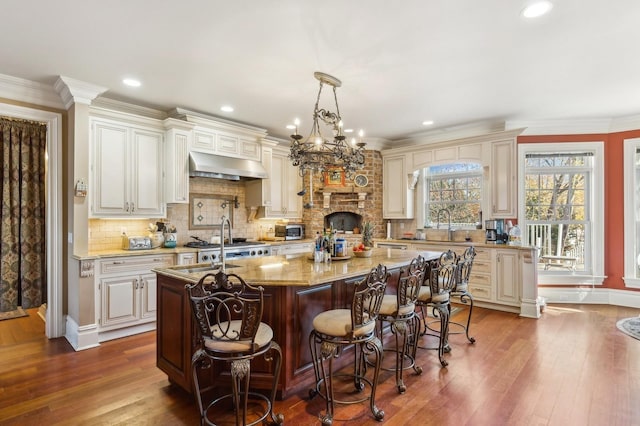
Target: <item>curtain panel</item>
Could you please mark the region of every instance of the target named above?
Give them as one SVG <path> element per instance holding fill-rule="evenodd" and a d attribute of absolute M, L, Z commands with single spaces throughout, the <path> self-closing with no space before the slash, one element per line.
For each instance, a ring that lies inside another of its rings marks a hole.
<path fill-rule="evenodd" d="M 0 136 L 2 140 L 2 148 L 0 152 L 2 200 L 0 215 L 0 235 L 1 251 L 0 274 L 0 312 L 12 311 L 21 306 L 26 309 L 39 306 L 46 301 L 46 211 L 45 207 L 46 181 L 46 150 L 47 128 L 45 124 L 0 117 Z"/>

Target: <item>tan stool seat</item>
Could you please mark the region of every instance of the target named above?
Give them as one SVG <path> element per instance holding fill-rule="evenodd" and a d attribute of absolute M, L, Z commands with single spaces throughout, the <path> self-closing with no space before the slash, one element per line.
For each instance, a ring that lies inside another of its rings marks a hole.
<path fill-rule="evenodd" d="M 318 332 L 329 336 L 342 337 L 349 335 L 352 331 L 351 320 L 351 309 L 335 309 L 320 313 L 313 319 L 313 327 Z M 357 329 L 355 336 L 362 336 L 372 332 L 375 328 L 375 322 L 370 322 L 370 323 L 361 328 Z"/>
<path fill-rule="evenodd" d="M 242 341 L 229 339 L 224 336 L 231 335 L 239 335 L 242 324 L 242 320 L 234 320 L 230 322 L 225 321 L 211 327 L 213 335 L 216 339 L 210 339 L 204 335 L 204 343 L 206 348 L 213 351 L 231 353 L 240 352 L 244 352 L 257 349 L 265 346 L 269 344 L 273 338 L 273 331 L 270 326 L 261 322 L 257 330 L 253 348 L 247 340 Z"/>
<path fill-rule="evenodd" d="M 415 310 L 415 304 L 413 303 L 402 307 L 398 310 L 397 296 L 394 294 L 386 294 L 383 298 L 382 304 L 380 310 L 380 315 L 387 316 L 401 316 L 409 314 Z"/>

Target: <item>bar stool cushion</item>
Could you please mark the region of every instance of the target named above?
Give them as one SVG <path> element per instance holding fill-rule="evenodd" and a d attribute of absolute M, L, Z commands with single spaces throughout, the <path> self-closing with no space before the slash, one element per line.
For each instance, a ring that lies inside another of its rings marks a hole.
<path fill-rule="evenodd" d="M 468 283 L 466 282 L 458 282 L 455 287 L 453 291 L 457 293 L 461 293 L 469 291 L 468 290 Z"/>
<path fill-rule="evenodd" d="M 215 337 L 220 338 L 220 340 L 216 340 L 205 337 L 204 342 L 207 349 L 212 351 L 229 353 L 244 352 L 263 347 L 271 342 L 273 338 L 273 331 L 270 326 L 261 322 L 258 328 L 255 338 L 255 348 L 250 347 L 251 342 L 247 340 L 243 341 L 235 340 L 224 338 L 221 330 L 225 330 L 227 337 L 231 335 L 239 334 L 242 320 L 232 320 L 230 323 L 226 321 L 212 327 L 212 332 Z"/>
<path fill-rule="evenodd" d="M 315 317 L 313 321 L 313 328 L 318 332 L 325 335 L 339 337 L 347 336 L 352 332 L 351 309 L 335 309 L 322 312 Z M 375 321 L 371 321 L 370 323 L 357 330 L 354 334 L 356 337 L 366 335 L 374 331 L 376 323 Z"/>
<path fill-rule="evenodd" d="M 383 298 L 382 304 L 380 309 L 379 314 L 385 316 L 404 316 L 409 314 L 415 310 L 415 304 L 412 303 L 402 307 L 399 311 L 397 305 L 397 295 L 391 294 L 386 294 Z"/>
<path fill-rule="evenodd" d="M 423 285 L 419 291 L 418 300 L 425 303 L 429 302 L 438 303 L 443 303 L 447 302 L 450 298 L 449 292 L 445 292 L 437 295 L 433 297 L 431 295 L 431 290 L 429 286 Z"/>

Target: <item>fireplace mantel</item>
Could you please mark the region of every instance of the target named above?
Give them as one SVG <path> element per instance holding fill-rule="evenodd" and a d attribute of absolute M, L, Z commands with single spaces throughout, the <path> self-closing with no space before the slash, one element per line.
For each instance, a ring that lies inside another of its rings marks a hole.
<path fill-rule="evenodd" d="M 340 186 L 332 187 L 323 187 L 315 191 L 323 194 L 323 208 L 330 209 L 331 197 L 332 194 L 352 194 L 357 195 L 357 198 L 349 199 L 341 199 L 341 201 L 349 202 L 350 201 L 358 202 L 358 209 L 364 209 L 367 195 L 368 194 L 373 192 L 372 188 L 360 187 L 354 185 L 352 186 L 338 187 Z"/>

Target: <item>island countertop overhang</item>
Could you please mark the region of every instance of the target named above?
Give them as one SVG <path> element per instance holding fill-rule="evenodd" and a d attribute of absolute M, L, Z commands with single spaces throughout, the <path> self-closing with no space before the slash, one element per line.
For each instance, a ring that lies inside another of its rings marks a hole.
<path fill-rule="evenodd" d="M 392 270 L 407 265 L 414 258 L 421 254 L 429 260 L 439 256 L 441 252 L 406 250 L 394 250 L 377 247 L 369 258 L 350 257 L 345 260 L 334 260 L 323 263 L 317 263 L 310 259 L 310 254 L 303 254 L 240 259 L 235 259 L 227 264 L 234 267 L 227 268 L 226 272 L 237 274 L 247 281 L 255 285 L 272 286 L 312 286 L 353 278 L 361 277 L 366 274 L 374 267 L 381 264 Z M 174 277 L 189 282 L 197 282 L 207 273 L 214 270 L 207 271 L 189 272 L 189 270 L 208 264 L 197 264 L 195 265 L 183 265 L 152 269 L 158 274 Z"/>

